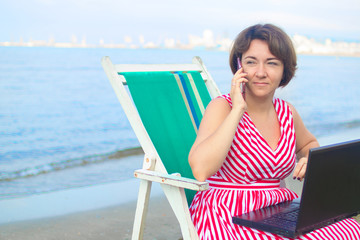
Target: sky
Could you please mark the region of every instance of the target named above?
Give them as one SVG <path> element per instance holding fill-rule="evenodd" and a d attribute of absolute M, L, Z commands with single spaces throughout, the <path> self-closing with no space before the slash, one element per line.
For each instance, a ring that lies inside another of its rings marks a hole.
<path fill-rule="evenodd" d="M 57 42 L 71 42 L 75 35 L 78 42 L 85 38 L 87 43 L 97 44 L 101 40 L 106 43 L 124 43 L 124 39 L 127 37 L 137 41 L 141 35 L 145 41 L 160 42 L 167 38 L 173 38 L 186 43 L 189 34 L 201 36 L 204 30 L 210 29 L 216 37 L 226 37 L 233 40 L 240 31 L 249 26 L 258 23 L 272 23 L 279 26 L 290 35 L 299 34 L 321 41 L 329 38 L 335 41 L 353 41 L 360 42 L 360 0 L 343 0 L 339 1 L 325 0 L 204 0 L 67 0 L 0 0 L 0 42 L 25 40 L 46 40 L 53 39 Z"/>

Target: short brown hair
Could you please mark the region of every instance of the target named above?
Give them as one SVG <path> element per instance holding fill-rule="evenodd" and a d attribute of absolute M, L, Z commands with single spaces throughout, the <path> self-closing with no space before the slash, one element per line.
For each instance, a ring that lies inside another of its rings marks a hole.
<path fill-rule="evenodd" d="M 257 24 L 249 27 L 240 32 L 236 38 L 232 47 L 229 60 L 231 69 L 234 75 L 238 68 L 237 58 L 242 58 L 242 54 L 248 50 L 250 46 L 251 41 L 255 39 L 263 40 L 268 44 L 270 52 L 280 60 L 283 62 L 284 66 L 283 78 L 282 79 L 279 86 L 283 87 L 287 85 L 293 77 L 295 73 L 297 66 L 297 59 L 294 47 L 290 38 L 283 30 L 278 27 L 271 24 Z"/>

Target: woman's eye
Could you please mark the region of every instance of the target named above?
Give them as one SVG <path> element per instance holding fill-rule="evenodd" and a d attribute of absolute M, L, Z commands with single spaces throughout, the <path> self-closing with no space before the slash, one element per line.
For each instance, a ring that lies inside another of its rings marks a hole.
<path fill-rule="evenodd" d="M 273 65 L 276 66 L 280 64 L 277 62 L 268 62 L 269 65 Z"/>

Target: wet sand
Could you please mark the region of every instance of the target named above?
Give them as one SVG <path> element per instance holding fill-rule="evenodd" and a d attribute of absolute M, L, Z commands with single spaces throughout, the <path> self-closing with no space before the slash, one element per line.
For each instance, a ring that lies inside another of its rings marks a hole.
<path fill-rule="evenodd" d="M 118 206 L 108 207 L 103 209 L 93 210 L 56 217 L 46 218 L 35 220 L 30 220 L 0 225 L 0 239 L 5 240 L 40 240 L 44 239 L 49 240 L 65 239 L 70 240 L 92 240 L 105 239 L 110 240 L 115 239 L 120 240 L 131 239 L 132 229 L 136 206 L 136 201 L 132 201 Z M 145 228 L 144 239 L 160 240 L 177 239 L 181 239 L 181 233 L 179 225 L 176 218 L 169 205 L 165 196 L 160 196 L 151 197 Z"/>

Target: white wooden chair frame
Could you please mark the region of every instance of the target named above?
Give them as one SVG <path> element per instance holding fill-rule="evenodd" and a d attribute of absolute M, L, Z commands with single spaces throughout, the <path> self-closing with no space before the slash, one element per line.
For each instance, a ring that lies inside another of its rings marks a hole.
<path fill-rule="evenodd" d="M 185 194 L 184 188 L 198 191 L 202 191 L 208 189 L 208 183 L 182 177 L 178 174 L 168 174 L 138 114 L 137 110 L 125 88 L 126 82 L 125 78 L 117 73 L 122 72 L 138 72 L 161 71 L 197 71 L 201 73 L 210 94 L 211 98 L 219 96 L 220 92 L 214 81 L 199 57 L 194 57 L 191 64 L 113 64 L 109 57 L 102 57 L 102 65 L 131 125 L 138 139 L 145 154 L 142 169 L 135 171 L 134 176 L 140 179 L 140 185 L 134 223 L 132 238 L 134 240 L 143 238 L 145 222 L 148 206 L 152 182 L 159 182 L 179 222 L 182 234 L 184 240 L 199 239 L 195 228 L 191 219 Z"/>
<path fill-rule="evenodd" d="M 152 182 L 159 182 L 179 222 L 182 234 L 184 240 L 193 239 L 199 239 L 195 228 L 192 222 L 190 215 L 184 190 L 184 188 L 198 191 L 202 191 L 208 189 L 208 183 L 182 177 L 178 174 L 168 174 L 138 114 L 137 110 L 125 88 L 126 82 L 125 78 L 117 73 L 122 72 L 138 72 L 161 71 L 169 71 L 173 72 L 180 71 L 200 71 L 211 97 L 214 98 L 220 95 L 220 92 L 214 81 L 199 57 L 194 57 L 191 64 L 113 64 L 109 57 L 102 57 L 102 65 L 120 102 L 129 121 L 138 139 L 145 154 L 142 168 L 134 172 L 135 177 L 140 178 L 140 184 L 132 237 L 133 240 L 143 238 L 145 222 L 148 206 Z M 288 178 L 280 182 L 282 187 L 288 186 L 298 194 L 301 194 L 302 183 L 291 180 L 291 174 Z"/>

